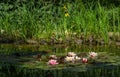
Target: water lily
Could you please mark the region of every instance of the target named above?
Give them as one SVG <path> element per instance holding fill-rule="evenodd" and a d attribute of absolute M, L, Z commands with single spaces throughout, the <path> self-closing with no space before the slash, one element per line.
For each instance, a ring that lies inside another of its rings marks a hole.
<path fill-rule="evenodd" d="M 75 60 L 75 58 L 73 57 L 66 56 L 65 61 L 68 62 L 74 62 Z"/>
<path fill-rule="evenodd" d="M 57 61 L 57 60 L 52 59 L 48 61 L 48 64 L 51 65 L 55 65 L 59 64 Z"/>
<path fill-rule="evenodd" d="M 57 59 L 56 55 L 50 55 L 49 58 L 52 59 Z"/>
<path fill-rule="evenodd" d="M 75 57 L 77 55 L 73 52 L 68 52 L 67 56 L 70 57 Z"/>
<path fill-rule="evenodd" d="M 97 56 L 98 54 L 95 52 L 89 52 L 90 57 L 93 58 Z"/>
<path fill-rule="evenodd" d="M 86 58 L 82 58 L 82 62 L 85 63 L 89 62 L 88 61 L 88 59 Z"/>
<path fill-rule="evenodd" d="M 75 55 L 75 60 L 78 61 L 81 59 L 80 57 L 76 56 Z"/>

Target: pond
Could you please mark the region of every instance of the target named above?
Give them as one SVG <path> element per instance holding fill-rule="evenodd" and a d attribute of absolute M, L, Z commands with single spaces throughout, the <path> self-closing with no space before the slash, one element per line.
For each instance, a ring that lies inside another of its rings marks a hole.
<path fill-rule="evenodd" d="M 0 47 L 0 77 L 9 77 L 7 76 L 14 77 L 120 77 L 120 73 L 119 75 L 120 69 L 120 60 L 119 62 L 120 56 L 120 46 L 112 45 L 99 45 L 95 46 L 85 45 L 55 45 L 51 46 L 47 45 L 25 45 L 7 44 L 1 44 Z M 67 63 L 59 64 L 54 66 L 48 65 L 48 61 L 49 55 L 55 55 L 61 57 L 61 56 L 65 56 L 68 52 L 74 52 L 78 54 L 85 54 L 85 55 L 90 52 L 94 52 L 98 53 L 98 57 L 95 61 L 86 63 L 80 63 L 82 62 L 74 63 Z M 39 57 L 40 55 L 40 59 Z"/>

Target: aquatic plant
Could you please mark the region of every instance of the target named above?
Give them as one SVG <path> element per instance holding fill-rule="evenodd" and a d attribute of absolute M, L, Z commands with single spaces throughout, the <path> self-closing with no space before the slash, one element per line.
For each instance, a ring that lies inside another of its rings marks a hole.
<path fill-rule="evenodd" d="M 77 55 L 73 52 L 68 52 L 67 55 L 69 57 L 75 57 Z"/>
<path fill-rule="evenodd" d="M 82 58 L 82 62 L 85 63 L 89 62 L 88 61 L 88 59 L 86 58 Z"/>
<path fill-rule="evenodd" d="M 68 52 L 64 58 L 62 59 L 63 61 L 62 60 L 63 64 L 68 63 L 68 64 L 71 63 L 82 63 L 80 62 L 85 63 L 89 63 L 87 62 L 92 61 L 92 58 L 94 61 L 96 56 L 97 58 L 97 53 L 95 52 L 89 52 L 89 55 L 87 56 L 85 57 L 87 58 L 83 57 L 77 56 L 77 54 L 73 52 Z M 56 55 L 50 55 L 50 57 L 48 63 L 50 65 L 56 65 L 61 62 L 59 62 L 60 60 L 61 56 L 59 56 L 60 58 L 57 58 Z M 80 55 L 80 54 L 79 53 L 79 55 Z M 81 54 L 81 56 L 82 56 L 82 55 Z M 89 56 L 90 56 L 90 57 L 89 58 Z M 58 63 L 57 64 L 57 62 L 58 62 Z"/>
<path fill-rule="evenodd" d="M 52 59 L 48 61 L 48 64 L 51 65 L 57 65 L 58 64 L 57 60 Z"/>
<path fill-rule="evenodd" d="M 66 56 L 65 59 L 66 62 L 74 62 L 75 60 L 75 58 L 74 57 L 70 57 Z"/>
<path fill-rule="evenodd" d="M 93 46 L 95 47 L 83 45 L 82 46 L 78 46 L 78 48 L 73 46 L 69 48 L 68 46 L 67 49 L 66 49 L 59 46 L 59 48 L 55 47 L 55 49 L 52 45 L 53 48 L 45 46 L 44 47 L 42 46 L 39 47 L 39 51 L 35 46 L 35 45 L 30 46 L 20 45 L 15 45 L 11 44 L 13 45 L 0 45 L 0 76 L 3 77 L 9 77 L 7 76 L 14 77 L 53 77 L 103 77 L 120 77 L 120 56 L 120 52 L 119 54 L 120 47 L 118 46 Z M 75 51 L 72 53 L 76 54 L 75 59 L 79 58 L 81 58 L 74 62 L 65 62 L 65 61 L 66 56 L 68 55 L 69 51 Z M 57 60 L 57 63 L 60 63 L 55 65 L 50 65 L 49 66 L 48 61 L 52 59 L 54 58 L 54 60 Z M 93 58 L 90 58 L 90 54 L 88 53 L 95 51 L 96 54 L 97 52 L 97 56 Z M 83 58 L 87 58 L 88 60 L 88 62 L 87 63 L 83 63 L 82 60 Z M 53 52 L 49 53 L 47 51 L 47 55 L 45 52 L 47 50 L 52 50 L 50 49 L 54 49 Z M 41 54 L 42 52 L 42 55 L 40 55 L 41 60 L 37 60 L 36 58 L 39 58 L 39 54 Z M 16 56 L 19 54 L 21 56 Z M 2 53 L 6 53 L 7 54 L 4 54 Z M 64 62 L 60 62 L 63 61 L 64 61 Z M 65 51 L 67 52 L 64 52 Z M 51 55 L 52 54 L 54 55 Z M 33 57 L 34 56 L 36 57 Z M 51 57 L 53 58 L 50 58 Z"/>
<path fill-rule="evenodd" d="M 89 52 L 90 59 L 91 58 L 95 58 L 98 54 L 95 52 Z"/>
<path fill-rule="evenodd" d="M 50 54 L 49 59 L 57 59 L 56 55 L 51 55 Z"/>

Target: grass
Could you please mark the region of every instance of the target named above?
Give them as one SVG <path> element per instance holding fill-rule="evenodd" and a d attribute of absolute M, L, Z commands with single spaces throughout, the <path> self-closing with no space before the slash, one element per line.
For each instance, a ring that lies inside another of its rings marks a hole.
<path fill-rule="evenodd" d="M 62 4 L 61 4 L 58 6 L 51 3 L 47 3 L 43 5 L 42 6 L 42 2 L 41 5 L 33 6 L 32 8 L 32 5 L 28 7 L 28 6 L 24 4 L 20 6 L 18 5 L 16 9 L 15 6 L 15 5 L 0 3 L 1 7 L 0 14 L 1 15 L 0 22 L 0 30 L 4 30 L 4 32 L 1 32 L 2 37 L 7 37 L 7 38 L 16 40 L 19 39 L 38 39 L 42 38 L 51 39 L 49 38 L 61 39 L 63 40 L 67 38 L 71 38 L 73 36 L 71 35 L 76 35 L 78 37 L 85 36 L 83 37 L 88 38 L 91 36 L 104 39 L 107 43 L 109 39 L 108 34 L 108 32 L 120 32 L 120 7 L 111 6 L 109 7 L 101 5 L 99 2 L 93 3 L 84 3 L 80 1 L 75 1 L 73 2 L 69 2 Z"/>

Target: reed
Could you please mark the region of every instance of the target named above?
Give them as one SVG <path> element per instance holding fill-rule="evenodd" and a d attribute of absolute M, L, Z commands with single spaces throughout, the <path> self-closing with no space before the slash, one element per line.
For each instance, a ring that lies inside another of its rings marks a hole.
<path fill-rule="evenodd" d="M 90 3 L 84 3 L 80 0 L 77 0 L 73 2 L 67 2 L 63 4 L 62 3 L 58 5 L 54 5 L 54 3 L 48 2 L 46 0 L 46 3 L 41 0 L 40 0 L 39 5 L 33 5 L 34 2 L 30 1 L 29 3 L 18 5 L 19 6 L 8 4 L 9 3 L 4 4 L 0 3 L 0 4 L 2 8 L 0 12 L 1 17 L 0 20 L 0 29 L 1 31 L 4 30 L 3 34 L 2 32 L 2 37 L 9 37 L 9 39 L 19 39 L 19 38 L 23 39 L 27 39 L 31 38 L 36 39 L 45 38 L 49 39 L 49 38 L 53 37 L 57 39 L 61 38 L 63 39 L 67 38 L 71 38 L 71 35 L 75 34 L 78 36 L 82 36 L 83 34 L 85 38 L 89 38 L 87 37 L 93 36 L 97 38 L 101 38 L 108 42 L 109 38 L 107 34 L 109 32 L 119 32 L 120 30 L 120 7 L 118 6 L 116 7 L 111 5 L 110 7 L 101 5 L 99 1 Z M 40 3 L 41 1 L 41 5 Z"/>

